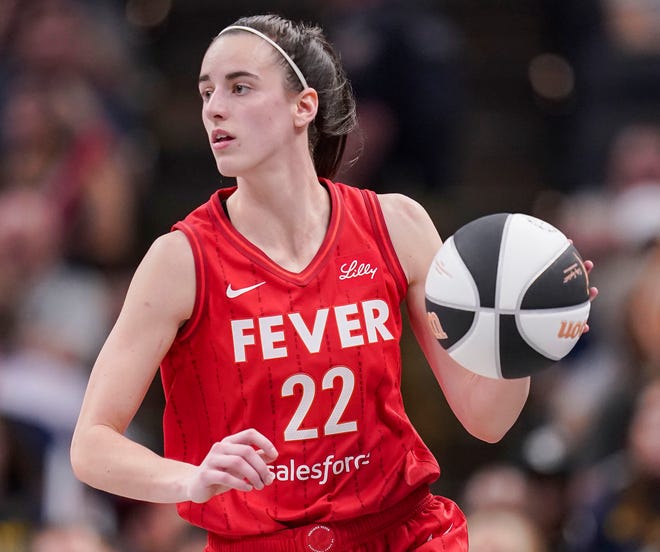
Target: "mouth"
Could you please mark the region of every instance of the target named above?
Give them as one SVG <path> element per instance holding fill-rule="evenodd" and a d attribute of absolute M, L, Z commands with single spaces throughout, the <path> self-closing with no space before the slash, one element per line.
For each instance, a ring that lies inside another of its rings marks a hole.
<path fill-rule="evenodd" d="M 221 129 L 217 129 L 211 132 L 211 143 L 212 147 L 217 148 L 221 148 L 230 142 L 234 140 L 234 137 Z"/>

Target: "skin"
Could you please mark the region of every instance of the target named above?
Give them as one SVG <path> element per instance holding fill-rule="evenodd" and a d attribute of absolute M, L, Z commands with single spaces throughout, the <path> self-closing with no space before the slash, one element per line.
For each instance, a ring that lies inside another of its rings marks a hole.
<path fill-rule="evenodd" d="M 119 316 L 93 367 L 71 448 L 72 467 L 78 478 L 94 487 L 123 496 L 153 502 L 204 501 L 229 489 L 260 490 L 274 481 L 267 467 L 278 455 L 270 440 L 251 428 L 216 442 L 199 466 L 166 459 L 124 436 L 179 328 L 192 314 L 195 295 L 194 261 L 188 241 L 180 231 L 158 237 L 137 268 Z M 226 202 L 233 224 L 241 234 L 284 268 L 295 273 L 304 269 L 314 257 L 324 238 L 332 209 L 327 191 L 319 183 L 308 148 L 307 129 L 317 113 L 318 96 L 310 87 L 297 94 L 285 89 L 283 70 L 276 52 L 265 41 L 247 33 L 226 34 L 211 45 L 202 62 L 199 87 L 202 100 L 202 119 L 220 173 L 237 177 L 238 189 Z M 501 439 L 518 417 L 529 393 L 529 379 L 493 380 L 470 373 L 451 359 L 427 328 L 424 301 L 424 280 L 434 255 L 442 242 L 429 216 L 419 204 L 400 194 L 385 194 L 379 197 L 390 234 L 409 282 L 407 307 L 415 334 L 456 416 L 471 434 L 490 443 Z M 218 134 L 232 138 L 219 144 L 215 139 Z M 293 203 L 297 207 L 295 219 L 289 215 Z"/>

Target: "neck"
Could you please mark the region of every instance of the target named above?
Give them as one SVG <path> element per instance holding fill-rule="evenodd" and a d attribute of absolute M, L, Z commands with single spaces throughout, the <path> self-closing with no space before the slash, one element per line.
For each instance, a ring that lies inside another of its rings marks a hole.
<path fill-rule="evenodd" d="M 325 236 L 331 213 L 330 197 L 325 187 L 320 184 L 311 163 L 304 171 L 295 174 L 291 171 L 285 171 L 278 174 L 269 173 L 267 179 L 239 178 L 237 191 L 228 198 L 227 205 L 232 223 L 238 232 L 260 249 L 273 260 L 285 268 L 294 272 L 298 272 L 308 265 L 318 250 Z"/>

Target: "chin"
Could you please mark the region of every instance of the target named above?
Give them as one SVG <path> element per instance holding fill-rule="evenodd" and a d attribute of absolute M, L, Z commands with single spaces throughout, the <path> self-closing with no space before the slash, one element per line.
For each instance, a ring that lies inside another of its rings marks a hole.
<path fill-rule="evenodd" d="M 236 178 L 241 176 L 245 177 L 249 175 L 253 175 L 258 172 L 264 170 L 264 163 L 246 162 L 236 162 L 236 160 L 229 160 L 226 158 L 216 158 L 216 165 L 219 172 L 224 178 Z"/>
<path fill-rule="evenodd" d="M 230 164 L 223 160 L 217 159 L 216 164 L 217 169 L 221 176 L 228 178 L 236 178 L 240 171 L 233 167 Z"/>

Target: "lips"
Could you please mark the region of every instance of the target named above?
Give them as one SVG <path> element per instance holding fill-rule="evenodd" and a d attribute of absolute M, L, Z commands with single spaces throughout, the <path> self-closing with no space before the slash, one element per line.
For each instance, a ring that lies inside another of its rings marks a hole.
<path fill-rule="evenodd" d="M 235 139 L 231 134 L 222 129 L 214 129 L 211 134 L 211 144 L 214 149 L 219 149 L 224 148 L 228 144 Z"/>

